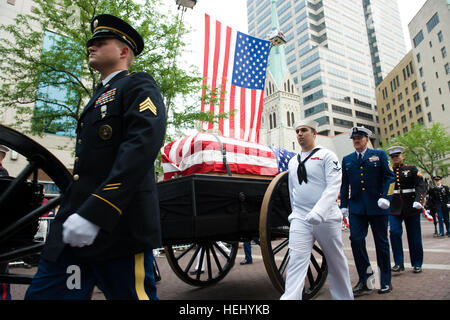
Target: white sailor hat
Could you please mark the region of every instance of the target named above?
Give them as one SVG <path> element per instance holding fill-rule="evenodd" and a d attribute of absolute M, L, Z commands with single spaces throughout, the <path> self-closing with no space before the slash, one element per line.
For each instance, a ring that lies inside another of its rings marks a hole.
<path fill-rule="evenodd" d="M 301 120 L 295 123 L 294 122 L 293 128 L 296 129 L 301 126 L 307 126 L 317 131 L 318 126 L 319 126 L 318 122 L 317 122 L 313 120 Z"/>
<path fill-rule="evenodd" d="M 387 152 L 389 156 L 396 154 L 398 154 L 403 153 L 405 149 L 403 148 L 405 147 L 399 146 L 394 146 L 389 148 L 385 151 Z"/>
<path fill-rule="evenodd" d="M 356 136 L 362 136 L 369 137 L 373 134 L 372 133 L 368 128 L 356 126 L 352 128 L 351 129 L 349 132 L 349 137 L 352 138 Z"/>
<path fill-rule="evenodd" d="M 4 152 L 5 153 L 9 151 L 9 150 L 6 146 L 2 145 L 0 145 L 0 152 Z"/>

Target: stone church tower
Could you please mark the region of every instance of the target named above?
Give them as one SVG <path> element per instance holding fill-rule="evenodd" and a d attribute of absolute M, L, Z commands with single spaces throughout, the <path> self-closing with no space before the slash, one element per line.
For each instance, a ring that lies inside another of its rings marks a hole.
<path fill-rule="evenodd" d="M 298 152 L 299 148 L 297 141 L 295 132 L 292 126 L 297 121 L 301 120 L 300 105 L 301 101 L 300 96 L 295 87 L 293 79 L 287 67 L 284 45 L 274 46 L 270 49 L 268 70 L 266 77 L 262 119 L 260 137 L 260 143 L 265 145 L 272 146 Z M 279 24 L 276 6 L 276 0 L 272 0 L 272 29 L 279 30 Z"/>

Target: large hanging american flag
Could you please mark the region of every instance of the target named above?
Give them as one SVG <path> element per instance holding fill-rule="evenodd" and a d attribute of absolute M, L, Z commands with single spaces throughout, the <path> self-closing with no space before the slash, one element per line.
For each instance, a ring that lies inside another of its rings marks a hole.
<path fill-rule="evenodd" d="M 215 97 L 216 102 L 212 102 L 207 99 L 202 100 L 201 111 L 210 112 L 215 115 L 226 113 L 230 114 L 227 119 L 220 119 L 216 129 L 224 136 L 258 143 L 262 112 L 263 97 L 270 42 L 234 30 L 216 20 L 212 22 L 209 15 L 205 14 L 205 30 L 204 53 L 203 82 L 202 97 Z M 203 129 L 215 129 L 213 123 L 203 123 Z"/>

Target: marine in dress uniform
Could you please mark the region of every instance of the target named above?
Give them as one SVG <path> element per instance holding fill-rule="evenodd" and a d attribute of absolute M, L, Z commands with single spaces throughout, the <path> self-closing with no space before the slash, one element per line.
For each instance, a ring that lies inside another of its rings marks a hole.
<path fill-rule="evenodd" d="M 444 226 L 445 224 L 446 234 L 450 238 L 449 210 L 450 206 L 449 202 L 450 200 L 450 196 L 449 187 L 442 185 L 442 177 L 438 176 L 435 176 L 434 179 L 436 183 L 436 187 L 432 188 L 429 192 L 429 195 L 438 216 L 439 228 L 439 236 L 444 236 Z"/>
<path fill-rule="evenodd" d="M 400 146 L 394 146 L 386 150 L 393 162 L 393 170 L 395 174 L 395 185 L 394 194 L 391 201 L 389 222 L 390 226 L 390 240 L 395 264 L 391 271 L 398 272 L 404 271 L 404 259 L 402 243 L 402 232 L 403 234 L 402 222 L 404 222 L 407 234 L 408 243 L 411 263 L 414 273 L 418 273 L 422 272 L 423 254 L 420 219 L 423 208 L 424 198 L 426 190 L 425 183 L 422 176 L 416 166 L 404 164 L 404 148 Z"/>
<path fill-rule="evenodd" d="M 380 281 L 381 287 L 377 292 L 381 294 L 392 291 L 389 241 L 387 233 L 390 201 L 394 190 L 394 175 L 389 166 L 388 158 L 385 152 L 381 150 L 375 150 L 366 148 L 371 131 L 363 127 L 354 127 L 349 131 L 349 135 L 352 139 L 356 151 L 344 157 L 342 163 L 342 182 L 340 194 L 341 203 L 340 207 L 344 215 L 349 214 L 350 236 L 352 250 L 359 277 L 359 281 L 353 289 L 355 296 L 372 291 L 367 284 L 372 274 L 369 258 L 367 253 L 365 239 L 368 232 L 368 226 L 371 226 L 376 248 L 377 264 L 380 270 Z"/>
<path fill-rule="evenodd" d="M 280 300 L 301 300 L 305 279 L 308 270 L 313 244 L 317 240 L 324 253 L 328 265 L 329 285 L 331 297 L 336 300 L 354 300 L 349 275 L 348 263 L 343 251 L 341 220 L 342 216 L 337 203 L 337 199 L 341 182 L 341 167 L 336 155 L 332 152 L 320 146 L 315 146 L 315 138 L 318 122 L 302 120 L 293 125 L 296 130 L 299 143 L 302 147 L 302 151 L 295 157 L 291 158 L 288 166 L 289 176 L 289 192 L 292 211 L 288 218 L 290 223 L 289 238 L 289 252 L 290 258 L 287 270 L 285 291 Z"/>
<path fill-rule="evenodd" d="M 126 69 L 130 65 L 120 60 L 125 53 L 139 55 L 144 47 L 143 39 L 134 28 L 124 21 L 112 15 L 104 14 L 95 17 L 91 23 L 92 37 L 87 43 L 90 66 L 93 60 L 101 65 L 102 53 L 110 60 L 112 54 L 119 69 L 106 75 L 97 67 L 103 78 L 102 86 L 96 90 L 78 120 L 73 180 L 65 192 L 58 214 L 52 224 L 37 272 L 26 294 L 26 299 L 89 299 L 94 285 L 101 289 L 107 299 L 157 299 L 153 270 L 153 260 L 152 249 L 161 247 L 161 239 L 159 206 L 154 173 L 154 161 L 163 142 L 166 123 L 164 102 L 155 80 L 145 72 L 129 73 Z M 81 275 L 80 285 L 68 289 L 66 282 L 70 282 L 69 276 L 76 277 L 75 270 Z M 71 265 L 78 269 L 68 269 Z"/>

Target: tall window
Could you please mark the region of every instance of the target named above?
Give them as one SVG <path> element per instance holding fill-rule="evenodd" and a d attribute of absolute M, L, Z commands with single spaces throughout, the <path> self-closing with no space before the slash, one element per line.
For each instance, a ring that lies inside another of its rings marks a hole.
<path fill-rule="evenodd" d="M 439 17 L 437 13 L 437 11 L 427 23 L 427 28 L 428 32 L 431 32 L 434 27 L 439 23 Z"/>
<path fill-rule="evenodd" d="M 65 72 L 56 70 L 49 72 L 41 72 L 40 79 L 36 92 L 37 99 L 35 103 L 35 107 L 32 122 L 32 126 L 47 133 L 51 133 L 66 136 L 75 136 L 76 124 L 76 120 L 71 116 L 68 110 L 78 102 L 79 98 L 77 91 L 77 87 L 72 86 L 73 79 Z M 46 30 L 44 34 L 41 56 L 42 60 L 48 59 L 49 52 L 53 52 L 64 47 L 64 50 L 70 50 L 74 46 L 70 39 Z M 80 66 L 64 65 L 60 69 L 67 69 L 76 74 L 80 71 Z M 50 121 L 53 115 L 57 115 L 57 120 Z"/>
<path fill-rule="evenodd" d="M 422 42 L 424 38 L 422 30 L 421 29 L 413 39 L 414 47 L 416 47 Z"/>

